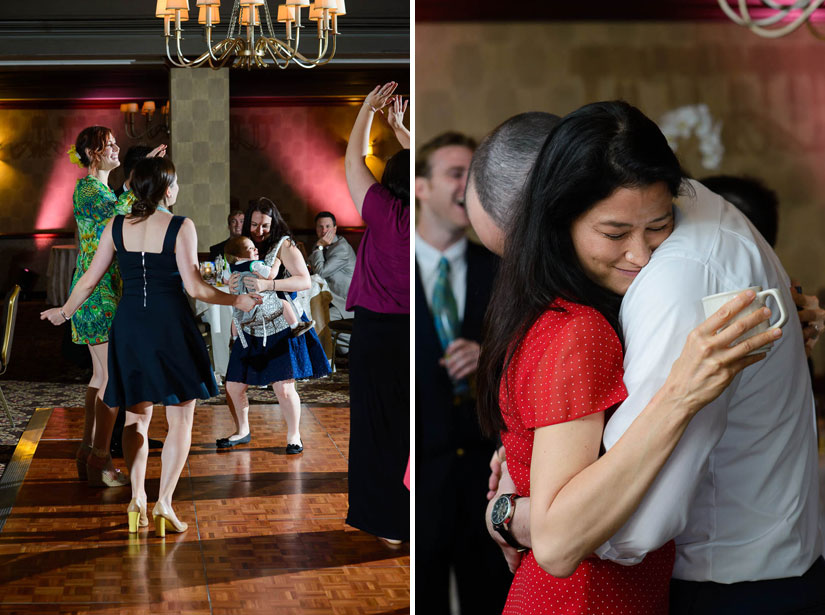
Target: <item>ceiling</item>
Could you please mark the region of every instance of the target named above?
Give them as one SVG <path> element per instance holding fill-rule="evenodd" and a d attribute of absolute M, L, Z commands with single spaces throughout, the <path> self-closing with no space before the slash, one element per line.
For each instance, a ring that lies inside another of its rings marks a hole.
<path fill-rule="evenodd" d="M 49 101 L 166 96 L 170 63 L 166 60 L 162 21 L 154 17 L 155 0 L 37 0 L 33 2 L 2 0 L 0 4 L 0 100 L 0 106 L 28 100 L 41 106 Z M 230 87 L 233 98 L 325 97 L 362 96 L 377 83 L 393 79 L 400 82 L 403 92 L 409 93 L 410 7 L 408 0 L 351 0 L 347 4 L 348 15 L 340 18 L 336 55 L 328 65 L 310 70 L 292 66 L 286 70 L 233 70 L 230 74 Z M 183 53 L 192 58 L 206 49 L 201 27 L 193 20 L 184 23 Z M 314 30 L 309 26 L 302 33 L 301 51 L 308 55 L 313 54 Z M 223 0 L 217 35 L 225 34 L 232 0 Z M 276 2 L 270 0 L 271 11 Z"/>

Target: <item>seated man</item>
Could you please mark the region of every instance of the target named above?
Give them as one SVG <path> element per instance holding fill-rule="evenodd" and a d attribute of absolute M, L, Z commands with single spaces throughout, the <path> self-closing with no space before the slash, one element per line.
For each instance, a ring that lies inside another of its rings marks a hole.
<path fill-rule="evenodd" d="M 244 213 L 239 209 L 232 209 L 229 214 L 227 220 L 230 235 L 226 240 L 209 247 L 209 257 L 211 261 L 215 260 L 217 256 L 224 256 L 224 249 L 227 242 L 230 238 L 236 237 L 241 235 L 244 221 Z"/>
<path fill-rule="evenodd" d="M 322 211 L 315 217 L 317 241 L 307 260 L 311 268 L 311 273 L 319 275 L 328 282 L 333 297 L 330 307 L 330 320 L 337 320 L 353 317 L 353 313 L 345 308 L 348 291 L 353 276 L 356 258 L 356 254 L 345 238 L 337 236 L 337 226 L 335 216 L 330 212 Z"/>

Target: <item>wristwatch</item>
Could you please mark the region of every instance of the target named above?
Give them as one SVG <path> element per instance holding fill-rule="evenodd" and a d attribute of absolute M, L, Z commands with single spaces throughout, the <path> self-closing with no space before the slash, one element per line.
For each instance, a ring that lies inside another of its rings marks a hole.
<path fill-rule="evenodd" d="M 494 503 L 491 513 L 491 520 L 493 527 L 509 545 L 521 552 L 525 551 L 528 549 L 522 545 L 515 539 L 510 530 L 510 526 L 515 512 L 515 500 L 522 497 L 516 494 L 502 494 Z"/>

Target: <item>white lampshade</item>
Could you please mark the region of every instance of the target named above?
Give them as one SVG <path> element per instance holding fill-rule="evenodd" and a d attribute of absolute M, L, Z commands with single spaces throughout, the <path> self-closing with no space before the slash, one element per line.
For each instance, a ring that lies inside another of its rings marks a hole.
<path fill-rule="evenodd" d="M 189 7 L 188 4 L 188 0 L 166 0 L 166 9 L 170 10 L 180 9 L 188 11 Z"/>
<path fill-rule="evenodd" d="M 166 0 L 157 0 L 156 5 L 156 11 L 155 16 L 161 18 L 167 16 L 174 16 L 174 10 L 168 10 L 166 4 L 167 4 Z"/>
<path fill-rule="evenodd" d="M 325 9 L 336 9 L 337 5 L 336 0 L 315 0 L 314 4 L 316 8 Z"/>
<path fill-rule="evenodd" d="M 288 6 L 299 6 L 303 7 L 306 6 L 310 6 L 310 0 L 286 0 L 285 4 Z"/>
<path fill-rule="evenodd" d="M 220 5 L 220 0 L 197 0 L 196 2 L 196 6 L 212 6 L 219 7 Z"/>
<path fill-rule="evenodd" d="M 260 6 L 264 4 L 266 0 L 240 0 L 240 4 L 242 7 L 245 6 Z"/>
<path fill-rule="evenodd" d="M 295 21 L 295 8 L 292 6 L 282 5 L 278 5 L 277 21 L 282 23 L 286 22 Z"/>
<path fill-rule="evenodd" d="M 340 16 L 346 15 L 345 0 L 337 0 L 337 7 L 334 9 L 330 9 L 330 13 L 336 14 Z"/>
<path fill-rule="evenodd" d="M 211 12 L 211 21 L 212 25 L 220 23 L 220 14 L 219 7 L 216 5 L 207 6 L 200 6 L 199 12 L 199 16 L 198 20 L 199 24 L 206 24 L 207 11 Z"/>

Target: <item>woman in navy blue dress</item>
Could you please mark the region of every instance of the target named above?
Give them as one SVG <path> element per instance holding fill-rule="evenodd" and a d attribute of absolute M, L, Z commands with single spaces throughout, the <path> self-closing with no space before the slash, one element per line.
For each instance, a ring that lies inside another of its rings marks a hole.
<path fill-rule="evenodd" d="M 251 438 L 248 420 L 249 407 L 246 392 L 249 386 L 272 386 L 287 424 L 286 454 L 296 454 L 304 451 L 299 429 L 300 399 L 295 387 L 295 380 L 314 378 L 328 375 L 329 369 L 327 358 L 314 329 L 294 339 L 289 328 L 276 334 L 273 327 L 264 338 L 262 331 L 252 329 L 244 331 L 247 344 L 235 343 L 232 348 L 226 375 L 227 402 L 235 424 L 235 433 L 225 438 L 217 439 L 218 448 L 227 448 L 249 442 Z M 283 266 L 274 280 L 245 277 L 244 282 L 247 291 L 256 292 L 277 291 L 283 293 L 293 293 L 311 288 L 311 279 L 302 255 L 292 239 L 289 228 L 272 201 L 262 197 L 250 206 L 245 214 L 243 235 L 252 239 L 267 265 L 272 266 L 277 259 Z M 239 274 L 233 274 L 229 284 L 234 288 L 238 284 Z M 300 319 L 309 322 L 305 313 Z"/>
<path fill-rule="evenodd" d="M 64 306 L 43 312 L 40 316 L 57 325 L 67 321 L 108 269 L 116 254 L 124 284 L 123 294 L 111 328 L 108 361 L 109 378 L 103 400 L 110 407 L 126 406 L 126 416 L 123 442 L 132 488 L 132 498 L 128 510 L 130 533 L 147 524 L 147 499 L 144 484 L 148 454 L 148 430 L 154 403 L 166 405 L 168 432 L 162 452 L 162 466 L 158 499 L 153 511 L 157 535 L 164 535 L 167 528 L 181 533 L 189 526 L 177 518 L 171 506 L 171 499 L 189 452 L 195 400 L 207 398 L 218 394 L 208 354 L 181 284 L 190 296 L 207 302 L 233 306 L 247 312 L 260 302 L 260 295 L 228 295 L 204 283 L 199 272 L 196 229 L 190 219 L 172 215 L 167 208 L 176 202 L 178 187 L 174 165 L 166 158 L 147 158 L 135 166 L 131 187 L 137 199 L 129 216 L 117 215 L 105 226 L 95 257 Z"/>

